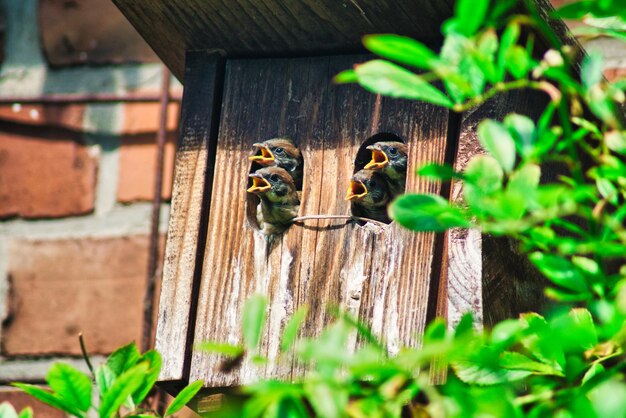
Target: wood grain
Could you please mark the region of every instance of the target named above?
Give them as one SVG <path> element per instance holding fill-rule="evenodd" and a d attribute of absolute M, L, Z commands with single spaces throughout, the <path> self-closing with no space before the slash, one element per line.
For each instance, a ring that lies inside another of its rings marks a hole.
<path fill-rule="evenodd" d="M 543 293 L 546 282 L 539 272 L 530 264 L 526 256 L 519 253 L 514 242 L 507 239 L 484 235 L 474 230 L 458 230 L 454 229 L 449 231 L 447 239 L 448 272 L 447 277 L 447 317 L 450 324 L 454 325 L 460 318 L 463 313 L 471 311 L 479 324 L 492 325 L 506 318 L 514 318 L 520 313 L 531 310 L 540 310 L 548 303 Z M 479 123 L 488 118 L 501 120 L 508 114 L 514 112 L 527 115 L 536 121 L 547 103 L 547 97 L 542 93 L 534 91 L 516 91 L 498 96 L 474 110 L 464 114 L 461 123 L 458 149 L 454 168 L 462 171 L 471 157 L 484 152 L 478 141 L 476 131 Z M 452 182 L 451 200 L 457 202 L 462 201 L 462 182 Z"/>
<path fill-rule="evenodd" d="M 357 152 L 362 142 L 374 133 L 386 132 L 395 134 L 409 143 L 410 162 L 409 173 L 424 161 L 442 161 L 447 132 L 448 112 L 443 109 L 417 102 L 380 99 L 356 86 L 335 86 L 330 83 L 331 76 L 364 58 L 344 57 L 319 57 L 313 58 L 245 60 L 228 60 L 212 199 L 194 339 L 196 343 L 208 340 L 240 344 L 241 309 L 246 299 L 257 291 L 268 295 L 270 301 L 267 330 L 262 339 L 262 353 L 272 359 L 278 355 L 280 336 L 286 320 L 295 309 L 306 304 L 310 309 L 303 331 L 304 335 L 316 335 L 332 318 L 326 308 L 331 303 L 357 315 L 383 337 L 393 353 L 405 345 L 416 345 L 425 323 L 433 252 L 434 234 L 414 234 L 393 224 L 382 229 L 334 220 L 315 220 L 293 225 L 285 234 L 269 239 L 254 229 L 247 219 L 246 177 L 250 168 L 246 158 L 252 151 L 252 143 L 279 135 L 291 136 L 303 151 L 305 166 L 300 214 L 349 214 L 349 206 L 344 197 Z M 190 380 L 204 379 L 210 387 L 237 385 L 261 376 L 287 376 L 302 373 L 288 362 L 278 366 L 256 367 L 248 363 L 228 374 L 218 371 L 220 356 L 193 351 Z M 407 190 L 438 193 L 439 186 L 409 175 Z M 350 350 L 359 342 L 353 338 Z"/>
<path fill-rule="evenodd" d="M 376 0 L 247 0 L 231 1 L 209 0 L 112 0 L 157 54 L 180 80 L 183 70 L 185 50 L 222 50 L 230 57 L 305 55 L 335 53 L 362 52 L 361 36 L 372 33 L 396 33 L 414 37 L 424 41 L 434 41 L 440 38 L 439 27 L 444 19 L 452 15 L 453 0 L 396 2 Z"/>
<path fill-rule="evenodd" d="M 183 380 L 188 372 L 191 340 L 191 334 L 194 328 L 196 297 L 194 290 L 198 283 L 206 232 L 206 221 L 211 190 L 218 112 L 221 96 L 221 79 L 223 71 L 223 60 L 216 54 L 208 54 L 203 51 L 187 54 L 188 68 L 184 78 L 188 86 L 184 91 L 181 115 L 181 131 L 176 155 L 172 207 L 166 244 L 156 337 L 156 348 L 163 356 L 163 365 L 159 380 L 165 382 Z"/>

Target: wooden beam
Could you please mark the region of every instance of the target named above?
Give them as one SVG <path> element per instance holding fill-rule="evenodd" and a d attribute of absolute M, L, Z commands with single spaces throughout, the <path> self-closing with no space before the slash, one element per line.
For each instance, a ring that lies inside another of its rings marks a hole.
<path fill-rule="evenodd" d="M 187 56 L 186 87 L 184 91 L 180 123 L 181 131 L 176 155 L 172 207 L 166 244 L 156 337 L 156 348 L 164 359 L 159 381 L 171 383 L 185 380 L 188 373 L 191 345 L 197 301 L 197 287 L 201 271 L 206 235 L 206 223 L 210 201 L 217 130 L 221 100 L 223 61 L 219 55 L 202 52 L 189 52 Z"/>
<path fill-rule="evenodd" d="M 184 50 L 220 50 L 230 57 L 246 57 L 259 56 L 270 57 L 362 52 L 361 39 L 363 35 L 373 33 L 394 33 L 406 35 L 428 42 L 434 42 L 440 38 L 439 28 L 444 19 L 452 15 L 453 0 L 425 1 L 353 0 L 253 0 L 231 1 L 209 0 L 112 0 L 175 75 L 182 80 L 184 57 Z"/>

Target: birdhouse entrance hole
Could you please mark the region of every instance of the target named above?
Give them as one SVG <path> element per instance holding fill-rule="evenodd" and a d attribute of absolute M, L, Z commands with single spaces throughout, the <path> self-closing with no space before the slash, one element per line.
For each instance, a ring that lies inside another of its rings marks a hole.
<path fill-rule="evenodd" d="M 281 140 L 285 139 L 291 143 L 291 149 L 298 149 L 298 143 L 291 138 L 281 136 L 277 136 L 270 139 L 261 140 L 254 144 L 249 158 L 250 162 L 250 167 L 248 171 L 248 175 L 252 175 L 264 167 L 275 166 L 286 169 L 293 178 L 296 190 L 300 195 L 302 191 L 302 176 L 304 165 L 304 160 L 301 154 L 297 153 L 298 157 L 291 157 L 291 152 L 284 147 Z M 258 195 L 253 193 L 247 193 L 246 200 L 246 218 L 248 223 L 254 230 L 261 230 L 258 219 L 258 208 L 260 203 L 260 199 Z M 254 183 L 251 177 L 248 178 L 248 189 Z"/>
<path fill-rule="evenodd" d="M 391 143 L 396 142 L 404 147 L 405 142 L 399 137 L 393 133 L 381 132 L 368 138 L 362 143 L 357 152 L 355 157 L 353 175 L 364 169 L 369 169 L 372 162 L 377 159 L 372 149 L 367 148 L 379 143 Z M 393 185 L 387 184 L 381 187 L 386 188 L 389 193 L 389 203 L 400 194 L 405 193 L 406 171 L 403 178 L 399 179 L 392 179 L 386 178 L 382 181 L 395 183 Z M 358 217 L 369 217 L 360 210 L 358 205 L 352 204 L 351 209 L 352 215 Z M 360 220 L 355 221 L 361 226 L 364 226 L 367 222 Z M 390 147 L 393 153 L 399 152 L 395 147 Z M 390 155 L 388 156 L 383 154 L 385 160 L 394 157 Z M 384 223 L 391 223 L 391 220 L 383 220 Z M 380 171 L 372 168 L 373 171 Z M 378 176 L 379 181 L 382 176 Z M 386 177 L 383 173 L 382 177 Z"/>

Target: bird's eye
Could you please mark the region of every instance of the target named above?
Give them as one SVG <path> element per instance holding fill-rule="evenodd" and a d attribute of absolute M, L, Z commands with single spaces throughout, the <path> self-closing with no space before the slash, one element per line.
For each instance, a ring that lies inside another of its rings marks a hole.
<path fill-rule="evenodd" d="M 391 155 L 393 155 L 397 154 L 397 148 L 393 147 L 389 147 L 388 150 Z"/>
<path fill-rule="evenodd" d="M 278 147 L 276 148 L 275 148 L 274 152 L 278 154 L 283 154 L 284 150 L 282 147 Z"/>
<path fill-rule="evenodd" d="M 276 174 L 272 174 L 271 176 L 270 174 L 270 179 L 273 183 L 274 182 L 278 181 L 278 176 Z"/>

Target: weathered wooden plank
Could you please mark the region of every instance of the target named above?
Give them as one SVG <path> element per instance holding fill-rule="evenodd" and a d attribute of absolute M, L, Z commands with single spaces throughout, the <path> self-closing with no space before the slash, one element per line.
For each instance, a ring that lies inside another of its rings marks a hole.
<path fill-rule="evenodd" d="M 186 88 L 184 92 L 181 116 L 181 132 L 176 155 L 172 207 L 167 237 L 156 337 L 156 348 L 164 358 L 159 381 L 167 382 L 183 380 L 188 372 L 191 338 L 194 327 L 196 300 L 197 296 L 194 290 L 198 283 L 206 235 L 206 222 L 212 182 L 212 162 L 215 155 L 218 112 L 221 98 L 221 81 L 223 70 L 223 60 L 217 55 L 204 52 L 189 52 L 187 56 Z"/>
<path fill-rule="evenodd" d="M 212 215 L 209 221 L 208 242 L 213 243 L 206 248 L 205 265 L 211 267 L 203 277 L 199 300 L 198 318 L 196 326 L 196 341 L 213 340 L 240 343 L 241 308 L 248 296 L 256 292 L 267 294 L 271 300 L 268 328 L 275 332 L 285 318 L 295 307 L 298 269 L 291 267 L 309 264 L 313 253 L 305 245 L 315 237 L 315 231 L 293 227 L 284 236 L 269 240 L 251 226 L 248 216 L 255 208 L 247 208 L 246 184 L 250 165 L 246 159 L 253 151 L 252 143 L 282 135 L 297 140 L 305 162 L 301 213 L 314 212 L 310 195 L 318 192 L 310 179 L 316 169 L 313 148 L 321 136 L 320 128 L 323 118 L 320 114 L 328 82 L 326 78 L 327 58 L 296 60 L 253 60 L 229 61 L 225 83 L 224 104 L 220 128 L 219 149 L 216 158 L 215 194 L 212 200 Z M 238 373 L 230 375 L 215 373 L 219 358 L 194 351 L 191 379 L 205 378 L 210 386 L 232 385 L 246 379 Z M 278 339 L 270 341 L 265 337 L 262 350 L 267 354 L 270 349 L 275 353 Z M 242 369 L 249 374 L 251 369 L 249 364 Z M 283 258 L 286 268 L 280 269 Z"/>
<path fill-rule="evenodd" d="M 444 19 L 452 15 L 453 0 L 399 2 L 375 0 L 302 0 L 296 1 L 274 0 L 252 0 L 230 1 L 208 0 L 153 0 L 146 2 L 131 0 L 112 0 L 179 79 L 183 69 L 183 51 L 188 50 L 204 50 L 217 49 L 225 51 L 229 57 L 260 56 L 283 56 L 296 53 L 300 55 L 345 52 L 362 52 L 361 36 L 371 33 L 398 33 L 418 38 L 423 41 L 433 41 L 440 38 L 439 26 Z"/>
<path fill-rule="evenodd" d="M 442 161 L 447 131 L 448 111 L 421 103 L 384 99 L 377 104 L 377 97 L 356 86 L 335 86 L 330 84 L 330 78 L 340 70 L 351 67 L 354 57 L 320 57 L 304 59 L 233 60 L 227 64 L 224 99 L 216 159 L 216 169 L 195 332 L 195 342 L 210 340 L 240 343 L 241 308 L 246 299 L 255 292 L 268 294 L 270 301 L 268 331 L 262 342 L 263 353 L 271 358 L 277 357 L 279 337 L 286 319 L 297 307 L 306 304 L 311 306 L 303 334 L 316 335 L 331 318 L 325 307 L 335 304 L 354 313 L 380 333 L 394 352 L 402 345 L 415 345 L 424 326 L 433 253 L 433 234 L 413 234 L 393 224 L 382 229 L 334 220 L 308 221 L 294 225 L 285 234 L 269 239 L 251 227 L 247 214 L 246 178 L 249 168 L 246 158 L 252 151 L 252 143 L 279 135 L 291 136 L 304 154 L 305 167 L 300 214 L 349 214 L 349 204 L 343 198 L 354 167 L 354 159 L 361 144 L 375 132 L 395 133 L 409 144 L 410 174 L 422 161 Z M 240 384 L 260 375 L 289 375 L 290 366 L 259 369 L 246 363 L 230 374 L 218 372 L 219 356 L 193 351 L 190 379 L 203 379 L 212 387 Z M 409 175 L 407 190 L 438 193 L 439 186 Z"/>

